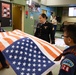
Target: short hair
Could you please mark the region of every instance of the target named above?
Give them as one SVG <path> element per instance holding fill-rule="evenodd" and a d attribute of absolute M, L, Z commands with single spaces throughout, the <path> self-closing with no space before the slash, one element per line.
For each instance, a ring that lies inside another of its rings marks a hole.
<path fill-rule="evenodd" d="M 48 19 L 49 18 L 45 15 L 47 14 L 42 13 L 41 16 L 44 18 Z"/>
<path fill-rule="evenodd" d="M 73 42 L 76 43 L 76 24 L 70 24 L 72 25 L 68 25 L 64 27 L 63 31 L 67 33 L 67 37 L 68 35 L 72 40 L 73 38 Z"/>

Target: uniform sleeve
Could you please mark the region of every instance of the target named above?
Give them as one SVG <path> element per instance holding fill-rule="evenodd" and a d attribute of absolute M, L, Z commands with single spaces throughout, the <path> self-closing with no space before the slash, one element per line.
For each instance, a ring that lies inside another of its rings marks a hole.
<path fill-rule="evenodd" d="M 34 36 L 37 36 L 38 30 L 36 26 L 36 32 L 35 30 Z"/>
<path fill-rule="evenodd" d="M 39 31 L 40 23 L 38 23 L 36 29 L 35 34 L 34 32 L 34 36 L 38 37 Z"/>
<path fill-rule="evenodd" d="M 69 55 L 63 59 L 61 63 L 59 74 L 60 75 L 76 75 L 75 73 L 76 71 L 75 62 L 76 60 L 74 60 L 74 57 Z M 75 56 L 75 58 L 76 58 L 76 57 Z"/>

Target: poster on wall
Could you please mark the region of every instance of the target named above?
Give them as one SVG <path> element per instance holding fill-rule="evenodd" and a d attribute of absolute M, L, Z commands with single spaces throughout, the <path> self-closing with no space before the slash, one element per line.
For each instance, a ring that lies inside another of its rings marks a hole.
<path fill-rule="evenodd" d="M 28 5 L 29 11 L 32 12 L 40 12 L 41 8 L 40 10 L 40 5 L 37 3 L 33 1 L 32 1 L 31 5 Z"/>
<path fill-rule="evenodd" d="M 9 18 L 10 18 L 10 4 L 2 3 L 2 17 Z"/>
<path fill-rule="evenodd" d="M 42 13 L 47 14 L 47 10 L 42 9 Z"/>
<path fill-rule="evenodd" d="M 34 19 L 33 14 L 32 12 L 30 15 L 30 19 Z"/>

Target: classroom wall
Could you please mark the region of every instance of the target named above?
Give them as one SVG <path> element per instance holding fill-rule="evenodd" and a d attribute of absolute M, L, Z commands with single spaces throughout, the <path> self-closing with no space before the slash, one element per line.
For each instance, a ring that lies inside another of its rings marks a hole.
<path fill-rule="evenodd" d="M 23 5 L 25 5 L 26 1 L 27 0 L 14 0 L 12 3 Z"/>
<path fill-rule="evenodd" d="M 39 20 L 38 19 L 39 14 L 41 14 L 43 10 L 46 10 L 47 13 L 46 14 L 48 17 L 48 21 L 50 21 L 50 19 L 51 13 L 49 12 L 54 11 L 58 17 L 59 16 L 60 16 L 62 20 L 61 23 L 61 25 L 63 21 L 74 22 L 76 22 L 76 17 L 68 17 L 68 7 L 55 7 L 57 6 L 53 7 L 49 6 L 51 7 L 43 5 L 41 5 L 40 9 L 41 7 L 40 12 L 36 12 L 30 11 L 29 12 L 28 7 L 25 3 L 25 0 L 15 0 L 11 3 L 16 4 L 18 4 L 26 6 L 25 7 L 25 11 L 24 11 L 25 13 L 28 9 L 28 17 L 24 12 L 24 32 L 28 33 L 32 35 L 34 34 L 34 30 L 36 26 L 35 23 L 36 25 L 35 21 Z M 14 29 L 11 27 L 4 27 L 4 29 L 8 31 Z M 33 19 L 30 18 L 31 14 L 33 17 Z M 64 16 L 64 12 L 65 10 L 65 14 Z M 9 3 L 9 0 L 5 0 L 8 1 Z M 44 2 L 45 4 L 45 1 Z"/>
<path fill-rule="evenodd" d="M 71 22 L 76 22 L 76 17 L 69 17 L 68 14 L 69 7 L 65 7 L 63 8 L 62 17 L 62 22 L 66 21 Z"/>
<path fill-rule="evenodd" d="M 71 22 L 76 22 L 76 18 L 75 17 L 71 17 L 63 16 L 62 18 L 62 22 L 66 21 Z"/>
<path fill-rule="evenodd" d="M 24 5 L 25 6 L 24 17 L 24 32 L 34 35 L 34 31 L 36 24 L 35 26 L 35 21 L 38 21 L 38 17 L 42 12 L 42 10 L 46 10 L 46 14 L 48 17 L 48 21 L 49 19 L 51 15 L 50 16 L 51 13 L 49 12 L 54 11 L 56 10 L 53 8 L 51 8 L 47 6 L 41 5 L 40 10 L 40 12 L 29 11 L 28 5 L 26 5 L 26 1 L 24 0 L 14 0 L 12 1 L 11 2 L 13 4 L 17 4 Z M 6 31 L 13 30 L 13 27 L 4 27 L 4 28 Z M 26 15 L 26 11 L 28 11 L 28 16 Z M 9 2 L 11 1 L 7 0 L 2 0 L 5 1 Z M 33 18 L 33 19 L 30 18 L 32 14 Z"/>
<path fill-rule="evenodd" d="M 14 3 L 18 4 L 25 5 L 26 0 L 0 0 L 2 1 L 11 2 L 9 3 Z"/>

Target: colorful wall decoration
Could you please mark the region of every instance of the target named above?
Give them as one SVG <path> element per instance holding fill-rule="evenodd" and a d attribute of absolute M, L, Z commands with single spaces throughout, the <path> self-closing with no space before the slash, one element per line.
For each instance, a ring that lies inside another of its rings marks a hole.
<path fill-rule="evenodd" d="M 2 17 L 10 18 L 10 4 L 2 3 Z"/>

